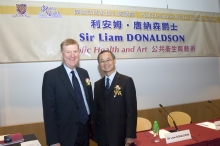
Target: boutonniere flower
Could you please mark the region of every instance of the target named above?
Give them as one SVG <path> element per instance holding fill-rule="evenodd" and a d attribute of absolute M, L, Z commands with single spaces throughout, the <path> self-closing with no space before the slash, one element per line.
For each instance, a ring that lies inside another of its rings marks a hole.
<path fill-rule="evenodd" d="M 90 79 L 88 78 L 85 79 L 86 86 L 90 86 L 91 84 Z"/>
<path fill-rule="evenodd" d="M 119 85 L 116 85 L 114 89 L 114 97 L 116 97 L 116 95 L 121 95 L 122 97 L 121 88 Z"/>

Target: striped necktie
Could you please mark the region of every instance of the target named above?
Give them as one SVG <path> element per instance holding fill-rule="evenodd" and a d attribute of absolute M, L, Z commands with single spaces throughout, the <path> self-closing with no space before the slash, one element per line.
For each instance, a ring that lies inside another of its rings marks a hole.
<path fill-rule="evenodd" d="M 109 80 L 111 79 L 107 78 L 106 80 L 106 84 L 105 89 L 106 87 L 106 92 L 108 92 L 110 85 Z"/>

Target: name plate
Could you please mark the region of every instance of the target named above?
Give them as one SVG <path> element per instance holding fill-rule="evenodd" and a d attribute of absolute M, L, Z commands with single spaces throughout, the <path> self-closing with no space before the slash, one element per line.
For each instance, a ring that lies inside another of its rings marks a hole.
<path fill-rule="evenodd" d="M 165 134 L 166 142 L 167 144 L 181 141 L 191 139 L 191 135 L 189 130 L 184 130 L 182 131 L 175 132 L 173 133 L 169 133 Z"/>
<path fill-rule="evenodd" d="M 220 130 L 220 121 L 216 121 L 214 122 L 216 129 L 216 130 Z"/>

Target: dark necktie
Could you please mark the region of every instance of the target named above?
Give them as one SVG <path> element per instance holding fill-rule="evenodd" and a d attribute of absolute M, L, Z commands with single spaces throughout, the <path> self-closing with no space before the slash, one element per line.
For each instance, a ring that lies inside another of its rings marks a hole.
<path fill-rule="evenodd" d="M 110 86 L 109 79 L 108 77 L 106 80 L 106 84 L 105 89 L 106 87 L 106 92 L 108 92 Z"/>
<path fill-rule="evenodd" d="M 79 113 L 78 112 L 79 116 L 79 122 L 85 125 L 89 118 L 88 117 L 88 116 L 85 105 L 81 90 L 78 80 L 75 76 L 74 71 L 71 71 L 72 75 L 72 81 L 74 89 L 74 92 L 77 98 L 78 106 L 79 107 L 78 111 Z"/>

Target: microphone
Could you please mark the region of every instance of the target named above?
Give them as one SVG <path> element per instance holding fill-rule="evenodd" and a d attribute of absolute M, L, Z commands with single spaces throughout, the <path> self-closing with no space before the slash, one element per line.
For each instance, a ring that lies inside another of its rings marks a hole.
<path fill-rule="evenodd" d="M 170 115 L 160 103 L 159 105 L 160 107 L 164 109 L 164 110 L 172 120 L 175 127 L 175 130 L 168 130 L 171 132 L 175 132 L 179 131 L 179 130 L 174 120 Z"/>
<path fill-rule="evenodd" d="M 220 110 L 220 108 L 215 105 L 212 101 L 208 100 L 208 102 L 212 104 L 217 108 Z"/>

